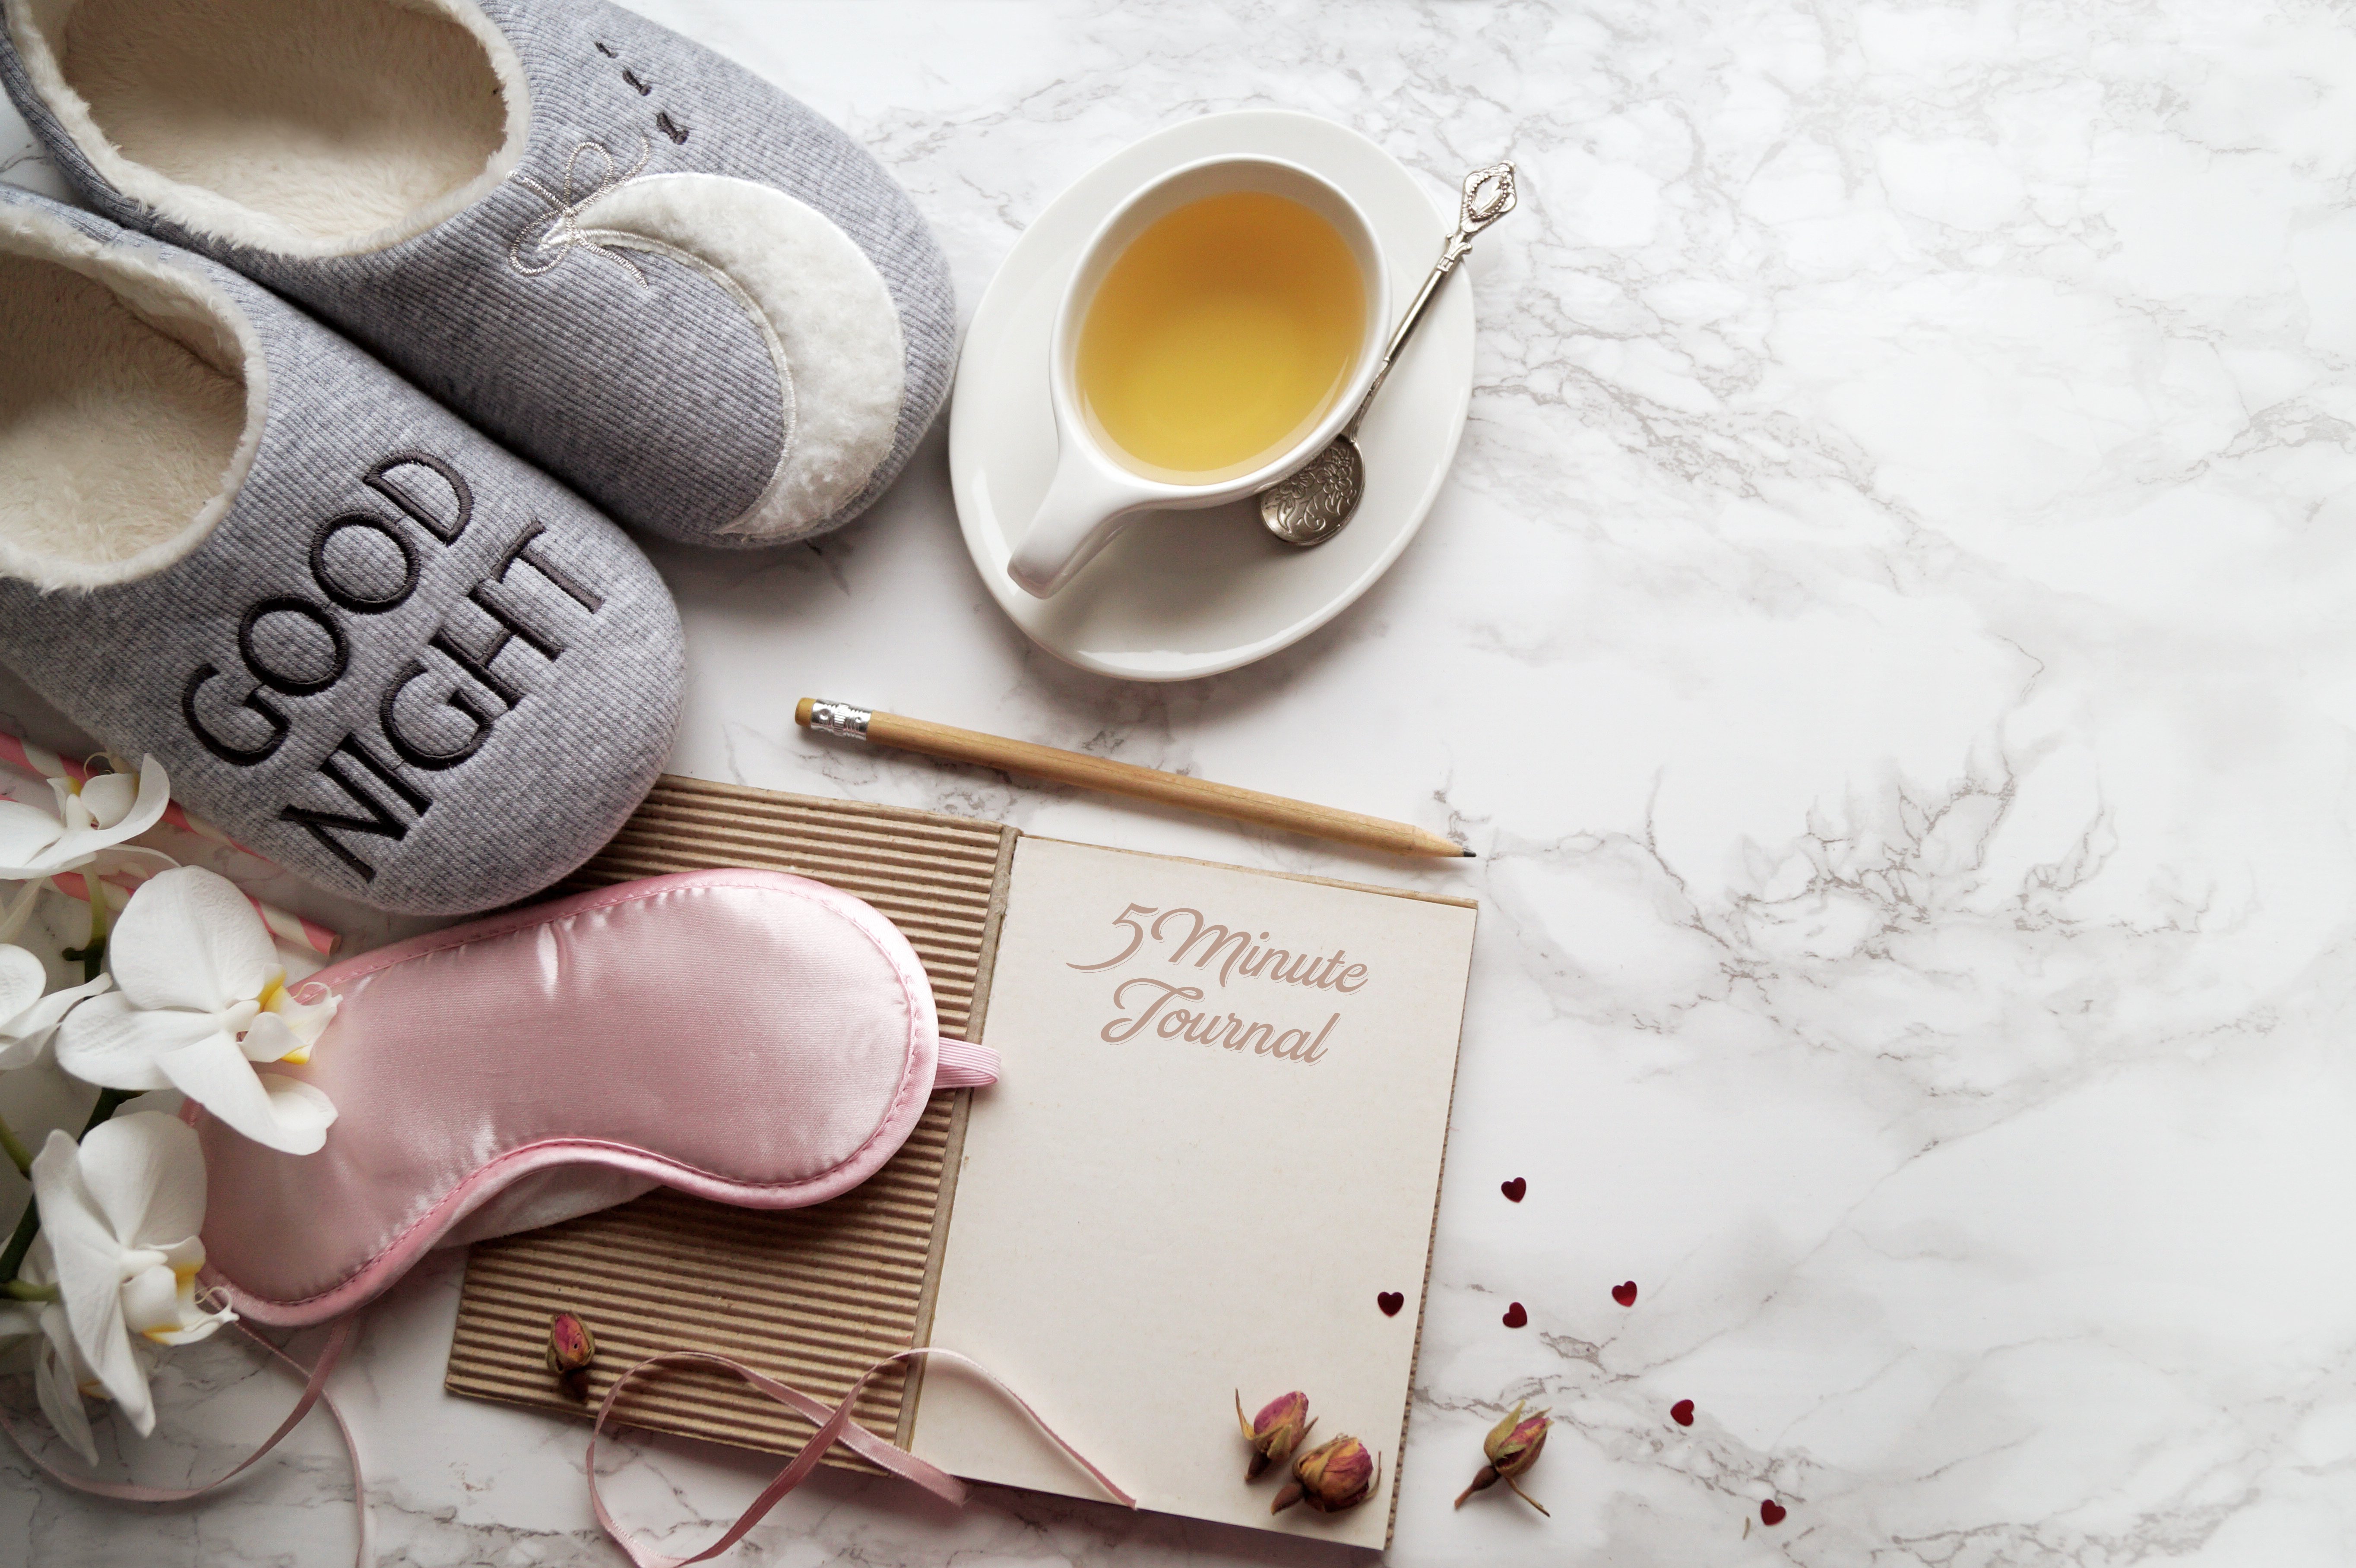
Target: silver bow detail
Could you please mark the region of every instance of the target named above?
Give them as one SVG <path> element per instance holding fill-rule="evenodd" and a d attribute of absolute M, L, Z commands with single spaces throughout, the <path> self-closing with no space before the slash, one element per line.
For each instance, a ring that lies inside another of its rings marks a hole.
<path fill-rule="evenodd" d="M 600 143 L 586 140 L 577 146 L 567 162 L 562 195 L 520 171 L 512 178 L 540 199 L 545 208 L 519 231 L 510 248 L 510 263 L 524 276 L 539 276 L 559 267 L 576 248 L 585 246 L 614 260 L 644 283 L 645 275 L 627 256 L 580 226 L 579 214 L 592 200 L 642 174 L 651 158 L 651 146 L 642 134 L 639 155 L 627 168 L 621 168 L 611 151 Z M 584 161 L 593 156 L 601 168 L 584 182 Z"/>

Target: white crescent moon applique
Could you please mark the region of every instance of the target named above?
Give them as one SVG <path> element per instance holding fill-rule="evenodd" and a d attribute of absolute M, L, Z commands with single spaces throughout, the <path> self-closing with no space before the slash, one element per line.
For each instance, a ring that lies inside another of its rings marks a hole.
<path fill-rule="evenodd" d="M 744 538 L 789 539 L 851 503 L 893 449 L 904 389 L 905 349 L 898 316 L 885 283 L 864 252 L 830 218 L 773 187 L 728 176 L 678 173 L 626 178 L 571 209 L 573 241 L 662 255 L 700 272 L 737 302 L 768 344 L 780 386 L 784 438 L 776 469 L 753 506 L 720 531 Z"/>

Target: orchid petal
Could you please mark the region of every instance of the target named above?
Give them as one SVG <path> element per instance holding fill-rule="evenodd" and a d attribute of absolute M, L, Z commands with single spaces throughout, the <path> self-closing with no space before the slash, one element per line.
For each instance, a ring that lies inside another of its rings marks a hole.
<path fill-rule="evenodd" d="M 85 1182 L 76 1144 L 61 1131 L 52 1130 L 30 1170 L 44 1234 L 50 1243 L 60 1296 L 72 1343 L 101 1384 L 143 1434 L 153 1428 L 153 1408 L 145 1379 L 133 1352 L 123 1317 L 120 1274 L 123 1246 L 108 1227 L 99 1203 Z M 140 1114 L 168 1121 L 155 1112 Z"/>
<path fill-rule="evenodd" d="M 176 1270 L 176 1288 L 172 1323 L 167 1327 L 150 1328 L 144 1334 L 148 1342 L 161 1346 L 178 1346 L 195 1343 L 209 1337 L 224 1325 L 237 1320 L 237 1313 L 225 1306 L 214 1312 L 206 1313 L 197 1297 L 193 1269 Z"/>
<path fill-rule="evenodd" d="M 0 944 L 0 1029 L 5 1029 L 10 1022 L 38 1001 L 47 987 L 47 970 L 38 958 L 22 947 Z"/>
<path fill-rule="evenodd" d="M 227 1307 L 208 1314 L 197 1301 L 193 1276 L 159 1264 L 138 1273 L 122 1285 L 127 1328 L 149 1344 L 166 1346 L 185 1345 L 203 1340 L 237 1316 Z"/>
<path fill-rule="evenodd" d="M 179 1347 L 198 1342 L 209 1338 L 226 1324 L 238 1321 L 235 1312 L 226 1307 L 209 1315 L 193 1310 L 193 1288 L 191 1285 L 183 1288 L 184 1303 L 176 1327 L 148 1329 L 141 1336 L 144 1343 L 165 1347 Z"/>
<path fill-rule="evenodd" d="M 155 827 L 162 818 L 170 802 L 169 778 L 162 763 L 151 754 L 143 757 L 135 799 L 125 815 L 116 821 L 111 830 L 123 838 L 134 837 Z M 91 788 L 102 781 L 94 779 L 83 787 L 86 798 Z"/>
<path fill-rule="evenodd" d="M 276 1146 L 290 1153 L 304 1154 L 315 1152 L 324 1145 L 327 1129 L 336 1122 L 339 1114 L 331 1098 L 315 1084 L 281 1074 L 261 1073 L 256 1077 L 269 1094 L 273 1114 L 292 1142 Z"/>
<path fill-rule="evenodd" d="M 266 1005 L 264 1012 L 281 1019 L 303 1047 L 316 1044 L 333 1019 L 340 1004 L 340 996 L 331 991 L 326 993 L 317 1000 L 306 1003 L 296 999 L 294 991 L 282 987 Z"/>
<path fill-rule="evenodd" d="M 95 827 L 102 829 L 113 828 L 130 816 L 138 789 L 138 781 L 126 773 L 107 773 L 93 776 L 84 781 L 78 793 Z"/>
<path fill-rule="evenodd" d="M 66 1313 L 54 1304 L 45 1308 L 38 1318 L 46 1339 L 36 1367 L 36 1388 L 39 1404 L 54 1429 L 88 1464 L 98 1464 L 99 1455 L 80 1385 L 84 1369 L 75 1354 Z"/>
<path fill-rule="evenodd" d="M 84 1134 L 80 1145 L 80 1165 L 84 1186 L 97 1204 L 120 1248 L 166 1248 L 198 1233 L 203 1224 L 207 1186 L 201 1146 L 195 1130 L 178 1119 L 157 1112 L 139 1112 L 103 1122 Z"/>
<path fill-rule="evenodd" d="M 112 978 L 102 974 L 97 979 L 52 992 L 0 1026 L 0 1071 L 20 1067 L 37 1060 L 63 1018 L 81 1001 L 111 989 Z"/>
<path fill-rule="evenodd" d="M 157 1064 L 158 1059 L 209 1038 L 229 1039 L 216 1020 L 207 1013 L 166 1009 L 141 1010 L 118 990 L 91 997 L 69 1012 L 56 1031 L 56 1056 L 61 1069 L 84 1082 L 109 1088 L 145 1091 L 172 1087 L 172 1082 Z"/>
<path fill-rule="evenodd" d="M 236 1132 L 266 1147 L 294 1155 L 314 1153 L 324 1145 L 326 1128 L 335 1120 L 335 1107 L 323 1091 L 279 1075 L 257 1075 L 233 1040 L 219 1033 L 156 1059 L 155 1065 L 177 1087 Z"/>
<path fill-rule="evenodd" d="M 251 1061 L 262 1063 L 282 1061 L 293 1057 L 306 1059 L 310 1042 L 301 1038 L 284 1019 L 273 1013 L 264 1012 L 257 1017 L 240 1042 L 242 1054 Z"/>
<path fill-rule="evenodd" d="M 140 1271 L 120 1285 L 125 1327 L 131 1333 L 144 1336 L 157 1328 L 168 1329 L 177 1326 L 178 1281 L 172 1270 L 160 1264 Z"/>
<path fill-rule="evenodd" d="M 101 773 L 82 781 L 73 791 L 91 826 L 102 829 L 113 827 L 127 816 L 136 792 L 136 781 L 128 774 Z"/>
<path fill-rule="evenodd" d="M 0 800 L 0 868 L 29 868 L 16 870 L 0 869 L 0 875 L 13 880 L 48 874 L 38 862 L 65 835 L 64 826 L 57 817 L 40 808 L 15 800 Z"/>
<path fill-rule="evenodd" d="M 109 965 L 123 993 L 143 1008 L 175 1008 L 211 1012 L 239 1000 L 256 998 L 279 964 L 268 930 L 241 892 L 225 878 L 203 868 L 185 867 L 164 871 L 140 886 L 118 921 L 109 946 Z"/>

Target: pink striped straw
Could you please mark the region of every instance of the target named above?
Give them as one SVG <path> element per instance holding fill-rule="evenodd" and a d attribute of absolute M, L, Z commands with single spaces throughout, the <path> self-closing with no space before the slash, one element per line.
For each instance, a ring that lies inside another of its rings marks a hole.
<path fill-rule="evenodd" d="M 90 768 L 0 730 L 0 763 L 43 779 L 64 777 L 85 784 L 91 775 Z M 337 933 L 248 895 L 248 899 L 275 937 L 326 957 L 331 955 L 341 940 Z M 168 803 L 164 813 L 165 820 L 191 833 L 253 856 L 216 826 L 182 809 L 177 803 Z M 78 873 L 62 873 L 50 880 L 67 895 L 88 902 L 87 886 Z M 138 887 L 138 880 L 117 876 L 106 879 L 110 885 L 128 891 Z"/>

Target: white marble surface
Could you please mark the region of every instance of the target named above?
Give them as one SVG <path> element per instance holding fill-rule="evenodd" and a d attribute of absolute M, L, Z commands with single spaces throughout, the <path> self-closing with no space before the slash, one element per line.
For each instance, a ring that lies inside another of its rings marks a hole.
<path fill-rule="evenodd" d="M 1306 644 L 1237 675 L 1162 688 L 1086 677 L 1033 651 L 998 616 L 958 546 L 937 437 L 883 507 L 822 547 L 749 561 L 659 554 L 688 614 L 696 681 L 675 765 L 689 773 L 971 813 L 1104 842 L 1472 891 L 1485 908 L 1395 1551 L 1400 1563 L 2329 1564 L 2356 1557 L 2356 38 L 2327 5 L 1623 4 L 1580 6 L 768 5 L 755 0 L 642 0 L 647 10 L 776 77 L 873 144 L 940 227 L 968 308 L 1026 219 L 1082 168 L 1144 131 L 1228 106 L 1298 106 L 1355 124 L 1436 183 L 1501 155 L 1522 165 L 1524 205 L 1474 264 L 1482 353 L 1465 448 L 1431 523 L 1385 584 Z M 359 1424 L 385 1563 L 614 1563 L 583 1497 L 580 1428 L 441 1394 L 458 1268 L 444 1259 L 387 1298 L 337 1390 Z M 805 739 L 787 705 L 813 691 L 1348 805 L 1466 835 L 1480 860 L 1422 871 Z M 947 1516 L 895 1485 L 829 1476 L 788 1500 L 739 1552 L 748 1564 L 1158 1564 L 1323 1561 L 1249 1536 L 1003 1493 Z M 351 1548 L 343 1462 L 315 1430 L 220 1502 L 144 1518 L 65 1496 L 0 1459 L 0 1563 L 169 1565 L 340 1563 Z M 615 1490 L 672 1552 L 695 1551 L 757 1486 L 759 1460 L 658 1443 L 618 1463 Z M 202 1469 L 287 1392 L 266 1375 L 197 1405 L 228 1358 L 187 1357 L 166 1381 L 166 1427 L 208 1439 L 155 1445 L 150 1474 Z M 1532 1482 L 1550 1521 L 1494 1493 L 1451 1513 L 1487 1423 L 1520 1397 L 1551 1403 L 1563 1422 Z"/>

